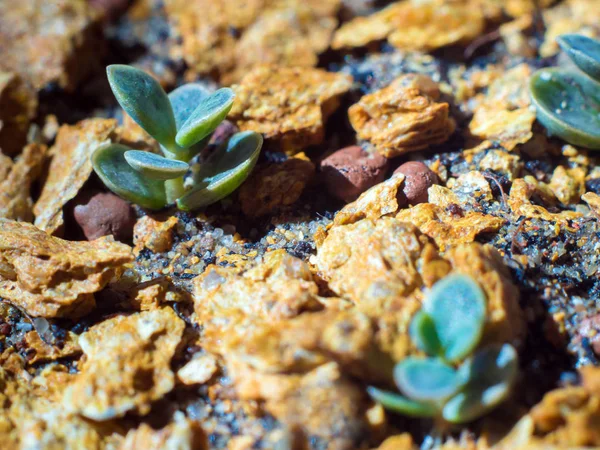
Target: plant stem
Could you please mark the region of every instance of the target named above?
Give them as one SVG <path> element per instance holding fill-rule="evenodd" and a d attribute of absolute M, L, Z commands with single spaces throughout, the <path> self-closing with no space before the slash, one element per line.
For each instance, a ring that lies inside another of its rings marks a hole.
<path fill-rule="evenodd" d="M 175 204 L 176 200 L 182 196 L 185 192 L 184 183 L 184 176 L 177 178 L 165 181 L 165 189 L 168 205 Z M 175 160 L 182 161 L 187 163 L 190 160 L 184 156 L 177 156 L 182 154 L 178 150 L 177 152 L 176 144 L 173 144 L 173 147 L 169 147 L 164 155 L 170 159 Z"/>
<path fill-rule="evenodd" d="M 184 184 L 184 178 L 182 177 L 181 177 L 165 181 L 165 188 L 167 200 L 167 204 L 174 204 L 178 198 L 179 198 L 185 193 Z"/>

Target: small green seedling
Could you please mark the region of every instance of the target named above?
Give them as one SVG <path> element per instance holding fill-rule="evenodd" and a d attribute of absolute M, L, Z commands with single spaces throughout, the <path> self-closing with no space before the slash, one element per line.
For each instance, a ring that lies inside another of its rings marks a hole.
<path fill-rule="evenodd" d="M 558 37 L 558 43 L 567 55 L 580 70 L 563 68 L 546 68 L 538 70 L 532 77 L 530 81 L 530 92 L 532 101 L 536 108 L 538 121 L 544 125 L 550 135 L 555 135 L 574 145 L 592 149 L 600 149 L 600 41 L 592 39 L 581 35 L 569 34 Z"/>
<path fill-rule="evenodd" d="M 516 350 L 509 344 L 488 346 L 472 354 L 481 340 L 486 314 L 486 295 L 474 280 L 464 275 L 451 275 L 435 284 L 424 301 L 422 309 L 414 317 L 410 326 L 410 335 L 415 345 L 431 356 L 424 358 L 410 357 L 397 364 L 394 370 L 394 381 L 404 396 L 372 387 L 368 388 L 369 395 L 388 409 L 411 417 L 440 417 L 450 423 L 462 423 L 476 419 L 500 403 L 508 396 L 516 375 L 518 363 Z"/>
<path fill-rule="evenodd" d="M 185 188 L 184 178 L 190 171 L 189 161 L 206 147 L 213 132 L 225 118 L 233 105 L 234 93 L 230 88 L 220 89 L 211 94 L 198 84 L 185 84 L 167 95 L 158 82 L 143 71 L 124 65 L 112 65 L 107 68 L 108 79 L 115 97 L 126 113 L 160 144 L 162 155 L 150 152 L 134 150 L 119 144 L 110 144 L 99 147 L 93 155 L 92 162 L 95 171 L 109 189 L 118 195 L 145 208 L 160 209 L 175 203 L 179 209 L 190 210 L 206 206 L 228 196 L 248 177 L 258 158 L 263 142 L 262 135 L 250 131 L 238 133 L 213 151 L 194 173 L 189 176 L 190 186 Z"/>

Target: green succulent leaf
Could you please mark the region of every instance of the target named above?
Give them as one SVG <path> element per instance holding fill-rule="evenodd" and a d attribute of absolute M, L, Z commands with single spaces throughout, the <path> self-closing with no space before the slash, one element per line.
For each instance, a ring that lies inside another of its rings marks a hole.
<path fill-rule="evenodd" d="M 367 389 L 368 394 L 376 401 L 380 403 L 385 409 L 412 417 L 435 417 L 439 412 L 437 407 L 431 403 L 419 402 L 412 400 L 392 392 L 381 390 L 370 385 Z"/>
<path fill-rule="evenodd" d="M 412 341 L 416 344 L 418 348 L 430 355 L 435 356 L 443 355 L 443 349 L 436 330 L 434 321 L 428 314 L 421 310 L 414 317 L 411 322 L 409 331 Z"/>
<path fill-rule="evenodd" d="M 597 81 L 600 81 L 600 41 L 588 37 L 583 35 L 575 34 L 567 34 L 558 37 L 557 40 L 560 46 L 574 63 L 585 73 Z"/>
<path fill-rule="evenodd" d="M 177 129 L 178 131 L 205 98 L 211 94 L 200 83 L 188 83 L 177 88 L 168 94 L 168 97 L 173 109 Z"/>
<path fill-rule="evenodd" d="M 465 389 L 447 402 L 443 410 L 443 418 L 453 423 L 461 423 L 473 420 L 481 416 L 506 399 L 509 394 L 518 370 L 518 358 L 516 350 L 508 344 L 487 347 L 479 352 L 472 358 L 466 361 L 459 370 L 464 378 L 468 380 Z"/>
<path fill-rule="evenodd" d="M 108 81 L 117 100 L 126 113 L 147 132 L 161 144 L 167 148 L 173 148 L 175 144 L 176 127 L 175 120 L 171 104 L 166 94 L 158 82 L 148 74 L 143 71 L 127 65 L 109 65 L 107 69 Z"/>
<path fill-rule="evenodd" d="M 92 164 L 95 171 L 100 178 L 111 191 L 127 200 L 146 208 L 151 209 L 160 209 L 166 206 L 166 202 L 164 186 L 164 182 L 147 178 L 142 174 L 131 167 L 125 159 L 125 153 L 131 150 L 127 147 L 119 144 L 109 144 L 100 147 L 95 151 L 92 157 Z"/>
<path fill-rule="evenodd" d="M 530 94 L 537 111 L 537 120 L 544 125 L 550 135 L 555 135 L 574 145 L 594 149 L 600 149 L 600 84 L 579 72 L 572 70 L 553 68 L 548 68 L 537 71 L 530 80 Z"/>
<path fill-rule="evenodd" d="M 222 146 L 216 153 L 212 155 L 206 163 L 202 165 L 199 172 L 194 176 L 195 186 L 184 195 L 177 200 L 178 207 L 183 210 L 191 210 L 206 206 L 220 200 L 235 191 L 249 175 L 257 161 L 263 142 L 263 138 L 261 134 L 249 131 L 234 134 L 226 146 Z"/>
<path fill-rule="evenodd" d="M 228 88 L 223 88 L 204 98 L 203 100 L 181 127 L 177 133 L 176 138 L 177 144 L 183 147 L 189 147 L 210 135 L 225 118 L 233 105 L 233 101 L 235 96 L 232 90 Z"/>
<path fill-rule="evenodd" d="M 419 358 L 409 357 L 398 363 L 394 369 L 394 380 L 401 391 L 412 400 L 428 402 L 441 402 L 453 395 L 460 389 L 463 383 L 463 379 L 458 371 L 437 358 Z"/>
<path fill-rule="evenodd" d="M 159 155 L 150 152 L 135 150 L 130 150 L 125 153 L 125 158 L 127 162 L 131 167 L 145 176 L 160 180 L 165 180 L 177 178 L 183 176 L 189 169 L 189 165 L 185 162 L 169 159 Z"/>
<path fill-rule="evenodd" d="M 435 329 L 443 350 L 444 357 L 447 361 L 455 362 L 469 355 L 480 341 L 485 320 L 486 306 L 486 296 L 480 287 L 470 276 L 455 274 L 446 277 L 434 285 L 423 304 L 423 309 L 431 318 L 435 325 Z"/>

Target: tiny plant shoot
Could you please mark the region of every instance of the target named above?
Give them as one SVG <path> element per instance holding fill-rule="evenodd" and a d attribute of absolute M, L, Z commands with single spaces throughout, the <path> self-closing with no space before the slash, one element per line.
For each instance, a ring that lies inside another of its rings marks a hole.
<path fill-rule="evenodd" d="M 213 132 L 225 118 L 233 105 L 234 93 L 230 88 L 223 88 L 209 94 L 200 84 L 185 84 L 167 95 L 156 80 L 141 70 L 125 65 L 111 65 L 107 69 L 109 83 L 118 102 L 128 115 L 159 143 L 162 155 L 145 151 L 133 150 L 121 144 L 110 144 L 97 148 L 91 160 L 95 171 L 109 189 L 122 197 L 147 209 L 160 209 L 172 204 L 183 210 L 197 209 L 218 201 L 235 191 L 251 172 L 258 158 L 263 142 L 262 134 L 249 131 L 237 133 L 210 154 L 197 171 L 190 176 L 191 186 L 186 188 L 184 184 L 184 178 L 190 169 L 189 161 L 206 147 Z"/>
<path fill-rule="evenodd" d="M 556 135 L 571 144 L 591 149 L 600 149 L 600 41 L 576 34 L 561 35 L 557 40 L 560 46 L 566 54 L 580 70 L 568 68 L 546 68 L 538 70 L 532 77 L 530 81 L 530 92 L 533 103 L 537 110 L 537 119 L 548 131 L 549 135 Z"/>
<path fill-rule="evenodd" d="M 436 283 L 425 300 L 422 308 L 412 320 L 409 331 L 411 339 L 419 349 L 430 356 L 422 358 L 409 356 L 394 367 L 394 381 L 403 395 L 368 387 L 369 394 L 387 409 L 412 417 L 437 417 L 451 423 L 469 422 L 481 416 L 504 400 L 509 394 L 517 372 L 518 363 L 516 350 L 509 344 L 488 346 L 475 351 L 481 339 L 486 315 L 486 296 L 477 283 L 466 275 L 451 275 Z"/>

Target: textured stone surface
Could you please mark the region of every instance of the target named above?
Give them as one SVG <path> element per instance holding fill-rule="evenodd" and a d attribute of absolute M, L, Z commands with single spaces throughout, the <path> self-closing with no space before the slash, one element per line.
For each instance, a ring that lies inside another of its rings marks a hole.
<path fill-rule="evenodd" d="M 264 134 L 268 144 L 275 146 L 287 153 L 294 154 L 308 146 L 321 143 L 324 137 L 324 126 L 326 119 L 339 107 L 339 97 L 351 88 L 351 78 L 346 75 L 326 72 L 320 69 L 304 68 L 287 68 L 279 66 L 260 66 L 248 73 L 234 89 L 237 97 L 229 117 L 242 131 L 251 130 Z"/>
<path fill-rule="evenodd" d="M 70 242 L 52 236 L 30 224 L 0 219 L 0 296 L 23 308 L 31 316 L 54 317 L 78 317 L 89 312 L 94 308 L 95 304 L 93 293 L 102 289 L 115 275 L 119 275 L 124 270 L 123 265 L 134 260 L 130 246 L 114 242 L 112 238 L 102 238 L 92 242 Z"/>

